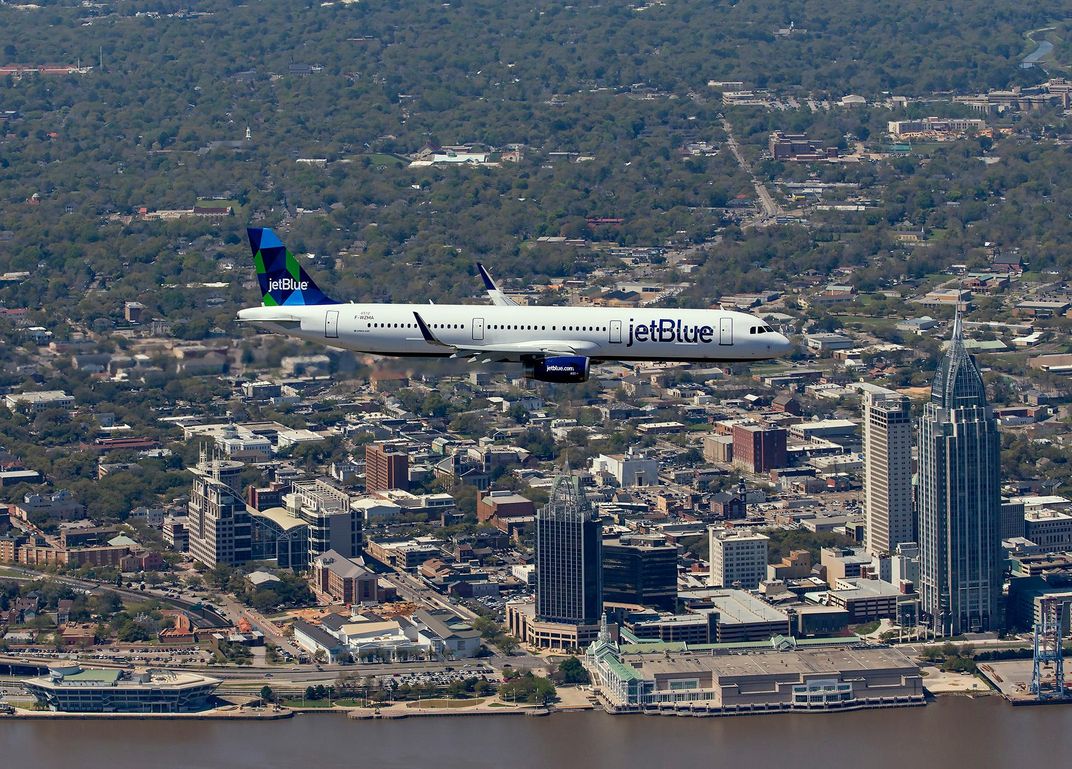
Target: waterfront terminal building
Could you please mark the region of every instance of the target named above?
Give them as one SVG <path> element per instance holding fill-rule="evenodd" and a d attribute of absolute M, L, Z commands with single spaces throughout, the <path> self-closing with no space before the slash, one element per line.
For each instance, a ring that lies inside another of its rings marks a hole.
<path fill-rule="evenodd" d="M 190 673 L 181 673 L 155 669 L 135 671 L 112 669 L 83 669 L 77 664 L 49 668 L 49 674 L 21 682 L 40 704 L 51 711 L 97 713 L 192 713 L 212 708 L 214 692 L 221 682 L 217 679 Z"/>
<path fill-rule="evenodd" d="M 901 652 L 891 648 L 836 645 L 800 646 L 791 638 L 777 637 L 768 644 L 730 644 L 696 648 L 680 644 L 640 644 L 619 646 L 605 629 L 587 649 L 585 662 L 600 700 L 608 712 L 687 713 L 695 715 L 727 715 L 769 712 L 848 710 L 925 704 L 920 668 Z"/>

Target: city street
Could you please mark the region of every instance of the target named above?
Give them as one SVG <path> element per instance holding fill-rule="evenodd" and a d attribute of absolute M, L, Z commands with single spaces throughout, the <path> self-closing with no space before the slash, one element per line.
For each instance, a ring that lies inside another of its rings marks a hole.
<path fill-rule="evenodd" d="M 750 165 L 742 153 L 733 133 L 731 125 L 727 119 L 723 117 L 722 124 L 727 136 L 727 144 L 742 170 L 748 174 L 753 185 L 762 211 L 762 218 L 755 224 L 766 224 L 772 219 L 785 214 L 776 202 L 766 187 L 755 175 Z"/>

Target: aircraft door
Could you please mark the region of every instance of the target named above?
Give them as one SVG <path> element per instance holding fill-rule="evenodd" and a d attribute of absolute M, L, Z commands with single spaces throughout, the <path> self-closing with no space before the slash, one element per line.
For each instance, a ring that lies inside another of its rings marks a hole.
<path fill-rule="evenodd" d="M 331 310 L 326 312 L 325 321 L 325 338 L 333 339 L 338 337 L 339 310 Z"/>
<path fill-rule="evenodd" d="M 615 344 L 620 344 L 622 341 L 622 327 L 623 325 L 621 320 L 611 320 L 609 328 L 609 342 Z"/>
<path fill-rule="evenodd" d="M 720 318 L 719 335 L 719 344 L 725 346 L 733 345 L 732 317 Z"/>
<path fill-rule="evenodd" d="M 484 338 L 484 329 L 485 323 L 483 318 L 473 318 L 472 323 L 472 339 L 475 341 L 482 341 Z"/>

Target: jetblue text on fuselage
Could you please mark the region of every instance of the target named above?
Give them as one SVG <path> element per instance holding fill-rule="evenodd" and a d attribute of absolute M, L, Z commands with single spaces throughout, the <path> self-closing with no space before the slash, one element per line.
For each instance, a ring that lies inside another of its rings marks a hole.
<path fill-rule="evenodd" d="M 631 318 L 629 325 L 627 348 L 633 346 L 634 342 L 641 342 L 650 341 L 664 343 L 710 343 L 714 335 L 714 327 L 707 325 L 683 325 L 681 320 L 666 319 L 654 320 L 647 324 L 635 325 Z"/>
<path fill-rule="evenodd" d="M 268 285 L 270 291 L 281 290 L 299 290 L 304 291 L 308 289 L 309 285 L 307 281 L 301 281 L 290 278 L 283 278 L 279 279 L 270 279 Z"/>

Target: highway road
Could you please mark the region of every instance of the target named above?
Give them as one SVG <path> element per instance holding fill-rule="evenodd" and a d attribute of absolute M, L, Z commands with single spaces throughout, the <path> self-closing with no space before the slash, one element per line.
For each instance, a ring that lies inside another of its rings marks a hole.
<path fill-rule="evenodd" d="M 234 665 L 166 664 L 158 667 L 196 671 L 222 679 L 247 680 L 259 680 L 267 676 L 300 681 L 333 678 L 341 673 L 350 673 L 361 676 L 368 675 L 387 675 L 459 669 L 467 664 L 497 667 L 489 664 L 489 658 L 480 659 L 443 661 L 422 661 L 341 665 L 321 665 L 318 670 L 314 664 L 296 665 Z M 31 655 L 0 654 L 0 671 L 6 672 L 7 665 L 45 667 L 75 661 L 64 657 L 50 657 Z M 130 668 L 132 663 L 119 660 L 93 660 L 77 660 L 86 667 L 105 668 Z M 136 664 L 144 668 L 144 662 Z"/>
<path fill-rule="evenodd" d="M 89 592 L 106 591 L 113 592 L 124 598 L 141 601 L 152 598 L 176 608 L 187 610 L 194 619 L 194 625 L 198 628 L 218 628 L 231 627 L 231 622 L 216 612 L 205 608 L 197 609 L 195 599 L 186 600 L 166 595 L 163 590 L 149 589 L 143 591 L 117 587 L 113 584 L 59 575 L 46 575 L 36 571 L 15 566 L 7 566 L 3 568 L 30 578 L 38 578 L 47 577 L 70 587 Z"/>
<path fill-rule="evenodd" d="M 733 134 L 731 125 L 727 118 L 722 118 L 722 124 L 727 136 L 727 144 L 739 165 L 749 176 L 752 182 L 763 213 L 763 223 L 785 214 L 771 195 L 766 187 L 755 175 L 750 165 L 743 155 Z"/>
<path fill-rule="evenodd" d="M 168 665 L 168 669 L 180 669 L 216 678 L 222 681 L 219 691 L 223 694 L 249 694 L 266 685 L 280 692 L 297 692 L 308 686 L 322 685 L 329 686 L 336 683 L 340 675 L 354 676 L 359 680 L 369 677 L 383 679 L 428 674 L 460 672 L 466 665 L 488 669 L 491 673 L 485 673 L 491 680 L 502 677 L 502 670 L 485 659 L 446 662 L 430 661 L 385 664 L 325 665 L 318 670 L 313 665 L 295 666 L 190 666 Z M 19 695 L 24 693 L 19 682 L 34 674 L 24 669 L 13 675 L 9 675 L 9 663 L 19 666 L 38 665 L 43 669 L 62 661 L 57 659 L 27 657 L 16 655 L 0 655 L 0 694 Z M 92 660 L 84 662 L 87 667 L 110 668 L 129 668 L 130 666 L 107 661 Z"/>

